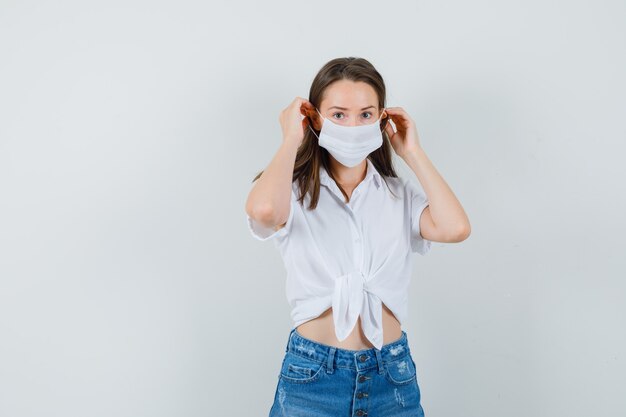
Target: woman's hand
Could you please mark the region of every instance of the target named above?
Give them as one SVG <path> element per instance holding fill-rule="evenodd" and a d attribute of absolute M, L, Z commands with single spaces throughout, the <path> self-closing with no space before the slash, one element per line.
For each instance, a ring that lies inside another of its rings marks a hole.
<path fill-rule="evenodd" d="M 405 110 L 400 107 L 392 107 L 388 108 L 385 108 L 385 111 L 394 123 L 398 131 L 395 131 L 392 125 L 388 121 L 385 127 L 385 131 L 389 138 L 392 146 L 397 155 L 404 159 L 405 155 L 412 153 L 421 147 L 415 123 Z"/>
<path fill-rule="evenodd" d="M 310 122 L 308 116 L 313 116 L 316 112 L 314 107 L 308 100 L 301 97 L 296 97 L 289 106 L 284 109 L 280 114 L 279 119 L 281 126 L 283 136 L 283 140 L 291 140 L 295 141 L 299 144 L 303 141 L 305 131 Z"/>

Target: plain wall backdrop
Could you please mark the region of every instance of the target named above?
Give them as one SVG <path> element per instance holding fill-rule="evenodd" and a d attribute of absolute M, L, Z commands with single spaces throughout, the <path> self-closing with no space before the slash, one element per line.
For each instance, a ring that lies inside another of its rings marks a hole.
<path fill-rule="evenodd" d="M 331 58 L 356 55 L 372 61 L 387 82 L 389 106 L 402 106 L 415 119 L 422 147 L 463 204 L 473 228 L 470 238 L 459 244 L 434 243 L 431 253 L 416 259 L 409 304 L 410 319 L 404 324 L 416 362 L 423 406 L 428 417 L 543 417 L 622 416 L 626 407 L 625 207 L 626 71 L 626 4 L 622 1 L 481 1 L 239 2 L 163 1 L 53 2 L 0 0 L 0 415 L 4 417 L 41 416 L 265 416 L 271 406 L 291 321 L 284 288 L 285 270 L 273 244 L 253 239 L 246 227 L 244 205 L 254 176 L 267 166 L 282 141 L 278 115 L 296 96 L 306 97 L 315 73 Z M 396 167 L 403 178 L 414 173 L 396 156 Z"/>

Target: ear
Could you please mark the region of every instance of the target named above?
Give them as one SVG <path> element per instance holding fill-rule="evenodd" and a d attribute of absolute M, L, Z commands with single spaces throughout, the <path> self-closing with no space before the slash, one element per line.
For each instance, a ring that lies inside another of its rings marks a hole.
<path fill-rule="evenodd" d="M 318 131 L 321 130 L 322 126 L 322 120 L 319 114 L 316 110 L 311 110 L 313 111 L 309 111 L 307 115 L 312 122 L 311 124 L 314 129 Z"/>

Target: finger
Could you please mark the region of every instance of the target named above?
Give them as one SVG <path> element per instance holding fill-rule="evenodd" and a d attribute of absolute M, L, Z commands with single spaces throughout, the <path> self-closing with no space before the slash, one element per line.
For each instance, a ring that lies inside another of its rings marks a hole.
<path fill-rule="evenodd" d="M 297 96 L 293 101 L 292 104 L 292 106 L 302 109 L 304 107 L 306 107 L 306 103 L 308 103 L 308 99 L 307 101 L 305 98 Z"/>
<path fill-rule="evenodd" d="M 390 112 L 390 116 L 394 123 L 398 129 L 403 130 L 409 127 L 411 123 L 411 119 L 406 111 L 401 108 L 396 107 Z"/>
<path fill-rule="evenodd" d="M 393 123 L 396 128 L 400 128 L 403 126 L 404 122 L 404 120 L 400 115 L 396 114 L 390 114 L 390 118 L 389 119 L 390 123 L 393 122 Z"/>
<path fill-rule="evenodd" d="M 389 117 L 397 121 L 400 115 L 400 114 L 397 107 L 388 107 L 387 109 L 386 107 L 386 112 Z"/>
<path fill-rule="evenodd" d="M 398 117 L 395 119 L 402 120 L 403 120 L 408 124 L 412 123 L 412 120 L 410 116 L 407 111 L 400 107 L 397 107 L 393 110 Z"/>

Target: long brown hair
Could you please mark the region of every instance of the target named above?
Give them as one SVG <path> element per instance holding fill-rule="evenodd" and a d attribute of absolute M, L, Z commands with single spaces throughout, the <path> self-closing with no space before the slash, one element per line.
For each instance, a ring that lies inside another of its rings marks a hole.
<path fill-rule="evenodd" d="M 333 58 L 321 68 L 315 77 L 310 88 L 308 100 L 314 106 L 318 108 L 326 88 L 335 81 L 342 80 L 360 81 L 371 85 L 378 95 L 378 108 L 384 108 L 386 101 L 386 88 L 382 76 L 367 59 L 356 57 Z M 292 182 L 298 180 L 300 195 L 297 200 L 302 204 L 305 195 L 311 190 L 310 209 L 315 209 L 319 198 L 320 183 L 319 174 L 320 166 L 324 167 L 330 176 L 335 180 L 330 169 L 328 150 L 318 145 L 318 138 L 312 133 L 310 129 L 306 129 L 303 138 L 296 155 Z M 381 147 L 370 153 L 368 157 L 381 175 L 386 184 L 386 177 L 398 177 L 392 164 L 392 148 L 386 132 L 382 130 L 383 142 Z M 338 183 L 337 185 L 348 202 L 347 193 Z M 254 177 L 253 182 L 262 175 L 263 170 Z M 387 123 L 387 116 L 380 122 Z M 309 124 L 313 129 L 313 123 Z"/>

